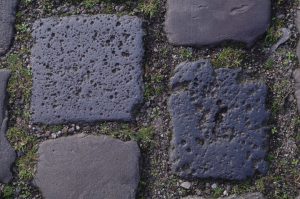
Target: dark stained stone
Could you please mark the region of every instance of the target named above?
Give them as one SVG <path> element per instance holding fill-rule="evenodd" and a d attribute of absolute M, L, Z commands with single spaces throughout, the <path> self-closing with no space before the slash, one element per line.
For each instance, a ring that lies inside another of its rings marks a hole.
<path fill-rule="evenodd" d="M 10 72 L 5 70 L 1 70 L 0 73 L 0 120 L 1 124 L 0 135 L 0 182 L 7 183 L 11 180 L 12 176 L 12 174 L 10 170 L 11 166 L 15 159 L 16 155 L 14 151 L 7 140 L 6 135 L 7 125 L 8 117 L 7 119 L 6 102 L 6 88 L 7 84 L 10 74 Z"/>
<path fill-rule="evenodd" d="M 165 25 L 165 29 L 170 42 L 176 45 L 196 46 L 197 47 L 205 45 L 213 45 L 222 42 L 231 40 L 232 41 L 243 42 L 250 46 L 254 43 L 256 39 L 266 31 L 269 25 L 271 16 L 271 0 L 168 0 L 167 9 L 167 13 Z"/>
<path fill-rule="evenodd" d="M 34 180 L 35 184 L 39 187 L 45 199 L 77 199 L 81 198 L 92 199 L 134 199 L 139 181 L 139 162 L 140 152 L 136 142 L 123 142 L 119 140 L 110 138 L 106 136 L 96 136 L 80 134 L 74 136 L 61 138 L 47 141 L 41 144 L 39 148 L 39 156 L 36 176 Z"/>
<path fill-rule="evenodd" d="M 142 79 L 143 37 L 142 23 L 139 18 L 128 16 L 118 17 L 114 15 L 97 15 L 93 16 L 75 16 L 60 18 L 50 18 L 39 20 L 35 22 L 33 36 L 35 40 L 35 44 L 32 50 L 33 83 L 32 100 L 32 119 L 34 123 L 43 123 L 52 124 L 74 122 L 90 122 L 108 120 L 118 120 L 129 121 L 133 119 L 132 113 L 137 104 L 141 103 L 143 95 L 142 90 Z"/>
<path fill-rule="evenodd" d="M 297 10 L 295 22 L 298 32 L 300 32 L 300 10 Z M 300 42 L 299 40 L 297 47 L 297 55 L 299 62 L 300 60 Z"/>
<path fill-rule="evenodd" d="M 9 49 L 14 33 L 15 13 L 16 8 L 17 4 L 17 0 L 0 0 L 0 55 L 2 55 Z"/>
<path fill-rule="evenodd" d="M 251 82 L 240 82 L 239 75 L 240 69 L 220 69 L 214 70 L 208 61 L 197 61 L 199 62 L 182 63 L 176 68 L 175 73 L 171 80 L 171 85 L 173 92 L 169 100 L 169 110 L 172 120 L 173 134 L 171 156 L 172 168 L 175 173 L 184 178 L 213 178 L 235 180 L 242 180 L 248 177 L 253 176 L 256 171 L 263 174 L 267 172 L 267 163 L 264 159 L 266 155 L 268 146 L 268 129 L 265 125 L 269 115 L 265 108 L 265 102 L 267 93 L 267 89 L 264 84 Z"/>

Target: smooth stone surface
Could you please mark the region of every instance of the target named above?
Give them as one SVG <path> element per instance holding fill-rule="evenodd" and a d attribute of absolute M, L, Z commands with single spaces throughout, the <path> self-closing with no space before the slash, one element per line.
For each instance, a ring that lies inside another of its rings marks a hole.
<path fill-rule="evenodd" d="M 50 140 L 46 141 L 40 145 L 38 153 L 39 153 L 37 172 L 34 181 L 40 189 L 45 199 L 99 199 L 103 198 L 118 199 L 134 199 L 139 181 L 139 164 L 140 152 L 136 142 L 125 142 L 105 136 L 96 136 L 80 134 L 74 136 L 61 138 L 54 140 Z"/>
<path fill-rule="evenodd" d="M 2 55 L 9 49 L 14 33 L 15 13 L 16 15 L 17 0 L 0 0 L 0 55 Z"/>
<path fill-rule="evenodd" d="M 6 137 L 7 123 L 8 121 L 6 107 L 6 98 L 7 94 L 6 89 L 10 74 L 10 72 L 6 70 L 0 70 L 0 122 L 1 126 L 0 133 L 0 182 L 4 183 L 8 183 L 12 178 L 11 167 L 14 161 L 15 161 L 16 155 L 13 149 L 8 141 Z"/>
<path fill-rule="evenodd" d="M 39 123 L 54 124 L 76 122 L 114 121 L 118 120 L 127 121 L 133 120 L 132 113 L 137 104 L 141 103 L 143 97 L 142 88 L 142 79 L 143 37 L 142 22 L 139 18 L 128 16 L 118 17 L 114 15 L 96 15 L 94 16 L 75 16 L 60 18 L 49 18 L 36 21 L 33 28 L 33 36 L 35 40 L 35 44 L 32 50 L 33 83 L 32 98 L 32 119 L 34 123 Z"/>
<path fill-rule="evenodd" d="M 165 26 L 165 30 L 167 34 L 169 42 L 176 45 L 196 46 L 197 47 L 205 45 L 214 45 L 226 41 L 232 41 L 243 42 L 250 46 L 253 44 L 258 37 L 265 33 L 270 24 L 271 14 L 271 0 L 189 0 L 168 0 L 167 7 L 167 12 Z"/>
<path fill-rule="evenodd" d="M 295 22 L 298 32 L 300 32 L 300 10 L 297 10 Z M 297 56 L 300 63 L 300 42 L 299 40 L 297 47 L 297 53 L 296 51 L 297 55 Z"/>
<path fill-rule="evenodd" d="M 221 199 L 264 199 L 263 195 L 261 193 L 257 192 L 253 193 L 249 193 L 238 196 L 235 195 L 226 197 L 218 198 Z M 182 198 L 183 199 L 204 199 L 206 198 L 195 196 L 189 196 Z"/>
<path fill-rule="evenodd" d="M 252 176 L 257 172 L 259 173 L 266 174 L 268 167 L 267 162 L 264 160 L 266 156 L 268 147 L 268 131 L 270 129 L 265 126 L 269 116 L 265 106 L 267 92 L 267 88 L 264 84 L 257 82 L 246 82 L 246 80 L 239 79 L 239 69 L 221 69 L 213 70 L 209 61 L 200 61 L 179 64 L 176 69 L 174 75 L 171 79 L 171 85 L 173 92 L 169 100 L 169 110 L 172 121 L 173 134 L 171 155 L 172 169 L 176 174 L 184 178 L 213 178 L 235 180 L 242 180 Z"/>

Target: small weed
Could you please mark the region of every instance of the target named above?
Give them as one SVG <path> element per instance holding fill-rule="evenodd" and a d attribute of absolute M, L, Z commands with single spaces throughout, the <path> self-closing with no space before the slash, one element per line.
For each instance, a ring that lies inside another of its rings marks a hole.
<path fill-rule="evenodd" d="M 2 195 L 4 199 L 12 199 L 14 195 L 14 188 L 12 186 L 6 185 L 3 190 L 3 191 Z"/>
<path fill-rule="evenodd" d="M 275 83 L 272 89 L 274 96 L 274 100 L 272 104 L 272 111 L 274 114 L 278 113 L 281 109 L 285 102 L 286 97 L 292 92 L 291 87 L 291 83 L 287 80 L 282 80 L 281 82 Z"/>
<path fill-rule="evenodd" d="M 213 197 L 216 198 L 220 198 L 218 197 L 222 196 L 224 190 L 222 188 L 218 187 L 214 189 L 213 192 Z"/>
<path fill-rule="evenodd" d="M 142 142 L 148 144 L 150 144 L 152 141 L 154 134 L 154 129 L 151 127 L 144 127 L 140 129 L 139 129 L 136 135 L 135 136 L 135 140 L 138 142 Z"/>
<path fill-rule="evenodd" d="M 267 60 L 264 64 L 264 68 L 268 70 L 274 69 L 273 68 L 275 64 L 275 61 L 271 58 L 267 59 Z"/>
<path fill-rule="evenodd" d="M 245 52 L 239 49 L 235 49 L 230 47 L 226 47 L 228 48 L 225 48 L 212 59 L 212 62 L 215 67 L 226 67 L 231 68 L 236 67 L 240 67 L 245 58 Z"/>
<path fill-rule="evenodd" d="M 183 59 L 191 59 L 193 54 L 192 55 L 192 51 L 189 49 L 184 48 L 179 50 L 181 51 L 178 53 L 180 53 L 180 57 Z"/>
<path fill-rule="evenodd" d="M 19 171 L 18 173 L 21 180 L 29 181 L 30 180 L 34 177 L 36 161 L 37 161 L 37 147 L 33 147 L 33 149 L 31 150 L 23 156 L 17 161 L 17 166 Z"/>
<path fill-rule="evenodd" d="M 158 13 L 160 5 L 159 0 L 144 0 L 146 1 L 142 1 L 142 2 L 139 6 L 139 10 L 145 15 L 151 18 L 153 17 Z"/>
<path fill-rule="evenodd" d="M 25 152 L 29 151 L 37 142 L 37 138 L 31 135 L 28 135 L 22 130 L 18 128 L 14 127 L 13 128 L 9 128 L 7 135 L 8 140 L 12 143 L 12 145 L 16 151 Z"/>

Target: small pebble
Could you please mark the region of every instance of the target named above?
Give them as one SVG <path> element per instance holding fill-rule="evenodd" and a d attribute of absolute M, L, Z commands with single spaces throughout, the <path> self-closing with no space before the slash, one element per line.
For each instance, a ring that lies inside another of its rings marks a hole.
<path fill-rule="evenodd" d="M 54 132 L 53 134 L 52 132 L 51 137 L 53 139 L 57 138 L 57 136 Z"/>
<path fill-rule="evenodd" d="M 185 189 L 190 189 L 191 187 L 191 183 L 189 182 L 183 182 L 183 184 L 182 182 L 180 186 Z"/>
<path fill-rule="evenodd" d="M 217 184 L 215 183 L 214 182 L 211 186 L 212 189 L 216 189 L 217 188 Z"/>

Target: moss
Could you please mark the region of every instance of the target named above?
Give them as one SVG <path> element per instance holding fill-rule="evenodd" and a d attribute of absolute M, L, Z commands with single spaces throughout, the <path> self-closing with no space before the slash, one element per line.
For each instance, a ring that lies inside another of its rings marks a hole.
<path fill-rule="evenodd" d="M 274 98 L 271 109 L 272 109 L 272 112 L 274 115 L 278 113 L 282 108 L 285 102 L 285 99 L 290 95 L 288 94 L 292 93 L 292 89 L 291 82 L 287 80 L 282 80 L 282 81 L 275 83 L 272 88 L 272 91 L 274 95 Z"/>
<path fill-rule="evenodd" d="M 22 130 L 16 127 L 13 127 L 8 129 L 7 136 L 8 140 L 12 143 L 12 145 L 16 151 L 22 152 L 26 152 L 28 151 L 36 145 L 37 141 L 36 137 L 32 136 L 33 135 L 28 135 Z"/>
<path fill-rule="evenodd" d="M 12 199 L 14 196 L 14 188 L 12 186 L 8 185 L 6 185 L 3 190 L 2 195 L 3 198 L 6 199 Z"/>
<path fill-rule="evenodd" d="M 28 181 L 33 179 L 35 172 L 35 168 L 37 160 L 37 147 L 33 147 L 30 151 L 20 158 L 17 162 L 18 171 L 18 175 L 21 180 Z"/>
<path fill-rule="evenodd" d="M 215 67 L 227 67 L 231 68 L 236 67 L 240 67 L 243 62 L 245 58 L 245 53 L 244 51 L 239 49 L 235 49 L 231 47 L 227 47 L 223 49 L 221 49 L 223 50 L 214 56 L 216 57 L 213 57 L 212 62 Z"/>
<path fill-rule="evenodd" d="M 193 56 L 192 50 L 184 48 L 179 50 L 181 51 L 178 53 L 180 53 L 180 57 L 183 59 L 191 59 Z"/>
<path fill-rule="evenodd" d="M 142 1 L 139 5 L 139 9 L 141 13 L 142 13 L 146 16 L 152 18 L 158 13 L 160 5 L 160 1 L 158 0 L 146 0 Z"/>

